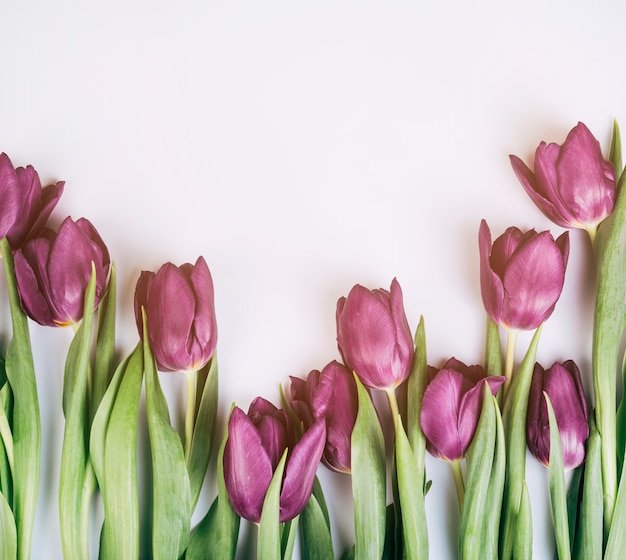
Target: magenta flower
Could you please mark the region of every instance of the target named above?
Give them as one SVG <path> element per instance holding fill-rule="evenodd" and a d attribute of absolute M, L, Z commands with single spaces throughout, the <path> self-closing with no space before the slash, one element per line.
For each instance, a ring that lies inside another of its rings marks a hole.
<path fill-rule="evenodd" d="M 169 262 L 161 266 L 157 273 L 143 271 L 136 285 L 134 305 L 136 322 L 140 334 L 143 338 L 141 307 L 145 307 L 149 336 L 149 342 L 159 370 L 168 372 L 198 370 L 208 363 L 215 351 L 217 343 L 217 325 L 214 306 L 214 291 L 212 278 L 204 257 L 199 257 L 194 265 L 187 263 L 177 267 Z"/>
<path fill-rule="evenodd" d="M 594 231 L 600 222 L 611 213 L 615 203 L 616 190 L 614 169 L 612 163 L 603 158 L 600 144 L 584 124 L 579 122 L 570 132 L 562 146 L 552 143 L 541 142 L 535 153 L 534 173 L 517 157 L 511 154 L 510 159 L 514 172 L 533 201 L 544 214 L 557 225 L 568 228 L 582 228 Z"/>
<path fill-rule="evenodd" d="M 1 152 L 0 157 L 0 239 L 6 237 L 10 246 L 14 251 L 22 247 L 27 240 L 37 235 L 44 226 L 50 214 L 56 205 L 63 191 L 64 181 L 42 188 L 38 174 L 32 166 L 14 168 L 7 154 Z"/>
<path fill-rule="evenodd" d="M 339 298 L 337 305 L 336 318 L 338 347 L 346 365 L 356 373 L 365 386 L 386 390 L 399 386 L 409 375 L 413 364 L 414 351 L 413 341 L 403 306 L 402 289 L 394 277 L 389 291 L 383 289 L 369 290 L 359 285 L 354 286 L 347 297 Z"/>
<path fill-rule="evenodd" d="M 488 376 L 481 366 L 468 366 L 452 357 L 441 369 L 429 368 L 429 382 L 424 393 L 420 420 L 423 431 L 427 439 L 427 448 L 433 456 L 452 462 L 463 458 L 473 438 L 482 408 L 482 400 L 484 389 L 484 381 L 488 384 L 494 396 L 506 378 L 502 376 Z"/>
<path fill-rule="evenodd" d="M 523 233 L 515 227 L 509 228 L 491 244 L 491 234 L 486 221 L 482 219 L 479 232 L 480 274 L 482 299 L 487 313 L 495 323 L 513 330 L 531 330 L 536 328 L 550 316 L 562 291 L 569 252 L 569 239 L 568 232 L 563 233 L 555 242 L 549 231 L 538 233 L 533 230 Z"/>
<path fill-rule="evenodd" d="M 527 442 L 529 450 L 539 461 L 548 467 L 550 452 L 550 433 L 547 407 L 544 392 L 548 395 L 552 404 L 560 434 L 564 467 L 569 470 L 583 463 L 585 456 L 585 442 L 589 435 L 587 404 L 582 385 L 579 369 L 571 359 L 562 364 L 556 363 L 546 371 L 539 363 L 535 365 L 530 389 L 527 416 Z"/>
<path fill-rule="evenodd" d="M 337 472 L 351 473 L 351 437 L 358 410 L 358 400 L 356 383 L 353 374 L 343 365 L 336 361 L 331 361 L 322 371 L 314 370 L 310 372 L 305 380 L 291 376 L 291 404 L 305 428 L 309 429 L 319 418 L 326 422 L 326 441 L 322 459 L 324 465 Z"/>
<path fill-rule="evenodd" d="M 39 236 L 28 241 L 15 255 L 15 271 L 22 305 L 27 315 L 40 324 L 50 326 L 66 326 L 79 322 L 83 317 L 85 292 L 92 274 L 92 262 L 95 267 L 96 277 L 95 305 L 97 306 L 105 291 L 110 265 L 110 258 L 107 248 L 94 226 L 86 218 L 81 218 L 75 222 L 69 217 L 63 221 L 57 233 L 47 227 L 43 229 Z"/>
<path fill-rule="evenodd" d="M 225 483 L 232 507 L 239 516 L 259 524 L 266 494 L 275 470 L 285 450 L 289 449 L 280 496 L 280 521 L 285 522 L 294 518 L 303 510 L 311 495 L 317 468 L 324 448 L 325 436 L 325 425 L 322 419 L 315 421 L 296 444 L 286 413 L 262 398 L 257 398 L 251 404 L 247 415 L 237 407 L 233 409 L 228 426 L 228 438 L 225 446 L 223 462 Z"/>

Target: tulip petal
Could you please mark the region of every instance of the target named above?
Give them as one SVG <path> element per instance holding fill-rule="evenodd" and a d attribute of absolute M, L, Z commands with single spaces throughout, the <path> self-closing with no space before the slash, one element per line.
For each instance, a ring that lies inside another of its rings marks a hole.
<path fill-rule="evenodd" d="M 1 152 L 0 157 L 0 187 L 2 195 L 0 198 L 0 238 L 7 237 L 14 225 L 18 221 L 22 206 L 20 200 L 20 190 L 16 172 L 7 154 Z"/>
<path fill-rule="evenodd" d="M 302 438 L 295 446 L 287 462 L 280 501 L 280 521 L 285 522 L 292 519 L 303 510 L 312 492 L 316 473 L 322 454 L 326 437 L 325 423 L 321 418 L 304 434 Z"/>
<path fill-rule="evenodd" d="M 207 356 L 213 356 L 217 343 L 217 323 L 214 308 L 214 288 L 212 278 L 204 257 L 199 257 L 196 262 L 191 272 L 190 280 L 195 296 L 195 302 L 196 306 L 192 328 L 189 337 L 188 350 L 192 360 L 198 364 L 205 362 Z"/>
<path fill-rule="evenodd" d="M 272 469 L 270 460 L 262 445 L 259 434 L 251 421 L 239 408 L 235 407 L 232 412 L 229 422 L 228 437 L 224 451 L 223 465 L 225 483 L 231 504 L 235 512 L 242 517 L 256 523 L 260 521 L 264 499 L 272 477 Z"/>
<path fill-rule="evenodd" d="M 479 238 L 480 272 L 481 293 L 485 309 L 490 318 L 497 324 L 502 324 L 502 317 L 504 302 L 504 290 L 501 278 L 493 271 L 490 263 L 491 241 L 491 236 L 489 228 L 484 218 L 480 223 Z"/>

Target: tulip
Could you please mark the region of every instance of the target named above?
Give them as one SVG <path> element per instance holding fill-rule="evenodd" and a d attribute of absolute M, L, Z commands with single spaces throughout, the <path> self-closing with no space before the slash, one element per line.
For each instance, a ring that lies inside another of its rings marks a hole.
<path fill-rule="evenodd" d="M 369 387 L 388 391 L 400 385 L 410 374 L 414 355 L 413 341 L 403 306 L 402 289 L 394 277 L 389 291 L 383 289 L 369 290 L 359 285 L 354 286 L 347 297 L 340 298 L 337 304 L 336 318 L 338 347 L 346 365 L 356 373 L 364 384 Z"/>
<path fill-rule="evenodd" d="M 50 185 L 42 189 L 38 174 L 32 166 L 14 168 L 7 154 L 3 153 L 0 156 L 0 239 L 6 237 L 10 246 L 14 251 L 23 246 L 26 241 L 34 237 L 40 232 L 63 192 L 64 182 L 58 182 L 54 185 Z"/>
<path fill-rule="evenodd" d="M 567 231 L 555 240 L 548 231 L 537 233 L 533 230 L 523 233 L 515 227 L 509 228 L 491 244 L 491 235 L 486 220 L 481 220 L 479 239 L 481 293 L 486 312 L 495 323 L 512 330 L 532 330 L 542 324 L 552 313 L 563 288 L 565 271 L 569 253 L 569 238 Z"/>
<path fill-rule="evenodd" d="M 485 382 L 489 385 L 491 392 L 495 395 L 505 379 L 503 376 L 487 376 L 485 370 L 479 365 L 469 366 L 453 358 L 440 369 L 429 367 L 429 382 L 424 393 L 420 420 L 423 431 L 427 439 L 427 448 L 432 455 L 449 462 L 454 462 L 463 458 L 474 436 L 482 408 L 482 398 Z"/>
<path fill-rule="evenodd" d="M 514 172 L 533 201 L 544 214 L 557 225 L 568 228 L 585 228 L 593 235 L 599 223 L 610 214 L 614 206 L 616 196 L 615 173 L 612 163 L 603 158 L 600 144 L 585 125 L 579 122 L 570 132 L 562 146 L 552 143 L 541 142 L 535 153 L 534 173 L 517 157 L 511 154 L 510 159 Z"/>
<path fill-rule="evenodd" d="M 251 404 L 247 415 L 238 407 L 233 408 L 228 425 L 228 436 L 224 451 L 223 463 L 225 484 L 233 510 L 240 516 L 255 523 L 259 523 L 266 494 L 276 468 L 284 452 L 288 451 L 280 495 L 280 521 L 285 522 L 294 518 L 303 510 L 312 493 L 317 468 L 324 448 L 326 426 L 323 419 L 316 420 L 296 443 L 285 411 L 258 397 Z"/>
<path fill-rule="evenodd" d="M 141 307 L 145 308 L 149 337 L 149 342 L 159 369 L 166 372 L 179 371 L 197 371 L 206 365 L 214 354 L 217 343 L 217 326 L 214 305 L 214 291 L 212 278 L 204 257 L 199 257 L 194 265 L 187 263 L 178 267 L 169 262 L 164 264 L 157 273 L 145 271 L 142 272 L 136 286 L 134 303 L 136 321 L 140 335 L 143 336 Z"/>
<path fill-rule="evenodd" d="M 64 326 L 76 324 L 83 318 L 85 292 L 92 274 L 92 263 L 95 268 L 96 275 L 95 306 L 97 306 L 105 291 L 110 265 L 110 259 L 108 250 L 94 226 L 85 217 L 74 222 L 69 216 L 62 223 L 57 233 L 47 227 L 41 231 L 39 236 L 28 241 L 15 255 L 15 270 L 22 306 L 29 317 L 42 325 L 51 326 Z"/>
<path fill-rule="evenodd" d="M 314 370 L 310 372 L 305 380 L 291 376 L 291 405 L 305 428 L 310 428 L 318 419 L 324 419 L 326 426 L 326 441 L 321 463 L 334 471 L 347 473 L 351 472 L 351 437 L 358 410 L 358 399 L 356 383 L 352 373 L 343 365 L 333 360 L 322 371 Z"/>
<path fill-rule="evenodd" d="M 553 406 L 561 441 L 564 467 L 570 469 L 577 467 L 585 460 L 585 443 L 589 435 L 588 412 L 579 369 L 571 359 L 561 364 L 557 362 L 545 371 L 539 363 L 535 365 L 530 389 L 527 416 L 527 443 L 530 451 L 539 461 L 548 467 L 550 454 L 550 431 L 547 407 L 544 392 L 548 395 Z"/>

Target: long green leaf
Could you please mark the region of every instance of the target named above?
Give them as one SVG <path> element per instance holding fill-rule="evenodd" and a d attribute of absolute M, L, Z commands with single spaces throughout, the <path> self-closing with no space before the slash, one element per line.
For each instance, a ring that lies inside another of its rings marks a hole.
<path fill-rule="evenodd" d="M 606 560 L 621 560 L 626 549 L 626 472 L 623 466 L 617 496 L 613 521 L 608 536 L 604 558 Z"/>
<path fill-rule="evenodd" d="M 132 560 L 139 557 L 139 514 L 136 459 L 138 412 L 143 373 L 143 353 L 140 344 L 129 359 L 123 373 L 106 425 L 103 458 L 103 467 L 98 478 L 101 488 L 104 507 L 104 524 L 101 543 L 101 560 Z M 115 388 L 112 382 L 100 406 L 105 405 L 109 391 L 113 392 Z"/>
<path fill-rule="evenodd" d="M 381 426 L 373 404 L 368 393 L 355 374 L 358 391 L 358 412 L 351 439 L 352 486 L 353 494 L 355 530 L 355 559 L 361 560 L 381 557 L 384 545 L 386 510 L 386 470 L 384 441 Z"/>
<path fill-rule="evenodd" d="M 312 495 L 300 516 L 301 542 L 301 555 L 303 560 L 334 560 L 334 554 L 330 529 L 328 525 L 323 511 L 315 495 Z"/>
<path fill-rule="evenodd" d="M 519 509 L 517 513 L 517 530 L 514 535 L 513 552 L 513 558 L 523 560 L 532 558 L 532 511 L 527 486 L 524 480 L 522 486 Z"/>
<path fill-rule="evenodd" d="M 10 428 L 9 420 L 12 416 L 12 398 L 11 389 L 8 383 L 0 390 L 0 415 L 4 416 L 8 428 L 8 432 L 0 436 L 2 443 L 0 446 L 0 493 L 2 493 L 10 506 L 13 504 L 13 476 L 12 472 L 14 463 L 13 458 L 13 437 Z"/>
<path fill-rule="evenodd" d="M 167 403 L 161 389 L 156 369 L 156 364 L 148 343 L 147 326 L 144 318 L 144 364 L 146 391 L 146 403 L 149 434 L 152 458 L 153 486 L 152 549 L 152 558 L 165 560 L 179 558 L 187 546 L 189 539 L 191 513 L 189 481 L 182 444 L 179 435 L 170 425 Z"/>
<path fill-rule="evenodd" d="M 264 500 L 259 528 L 257 555 L 257 560 L 277 560 L 281 558 L 281 542 L 279 514 L 280 512 L 280 494 L 282 486 L 283 473 L 287 454 L 286 449 L 275 471 Z"/>
<path fill-rule="evenodd" d="M 425 437 L 421 428 L 421 421 L 420 419 L 423 396 L 427 382 L 427 352 L 424 319 L 421 317 L 414 337 L 415 351 L 415 356 L 412 370 L 407 383 L 407 434 L 410 445 L 418 459 L 425 455 Z M 418 465 L 419 469 L 424 465 Z"/>
<path fill-rule="evenodd" d="M 411 448 L 399 414 L 396 420 L 396 446 L 395 450 L 398 488 L 402 528 L 404 556 L 409 560 L 428 558 L 428 535 L 424 500 L 423 473 L 423 468 L 418 468 L 419 464 L 423 465 L 425 457 L 417 458 Z"/>
<path fill-rule="evenodd" d="M 17 552 L 17 532 L 15 522 L 12 511 L 4 496 L 0 493 L 0 558 L 7 560 L 12 560 L 16 558 Z"/>
<path fill-rule="evenodd" d="M 281 560 L 291 560 L 293 554 L 299 521 L 299 515 L 287 522 L 282 523 L 281 532 Z"/>
<path fill-rule="evenodd" d="M 9 343 L 5 360 L 6 375 L 14 396 L 12 420 L 15 472 L 13 495 L 13 508 L 17 531 L 17 558 L 26 560 L 30 559 L 31 543 L 37 499 L 40 468 L 40 444 L 41 436 L 40 415 L 34 365 L 27 319 L 21 308 L 15 275 L 13 256 L 7 240 L 3 238 L 0 242 L 0 246 L 7 284 L 12 322 L 12 337 Z"/>
<path fill-rule="evenodd" d="M 189 545 L 185 555 L 186 560 L 203 560 L 207 556 L 207 551 L 211 550 L 215 558 L 226 560 L 232 560 L 235 555 L 240 523 L 240 518 L 234 511 L 230 504 L 224 480 L 223 463 L 224 450 L 229 431 L 225 429 L 218 453 L 217 464 L 217 484 L 218 494 L 209 511 L 192 533 Z"/>
<path fill-rule="evenodd" d="M 549 484 L 551 503 L 558 557 L 562 560 L 567 560 L 571 559 L 570 547 L 569 526 L 567 514 L 566 493 L 565 475 L 563 463 L 561 440 L 552 404 L 548 395 L 544 391 L 544 396 L 547 405 L 550 430 L 550 452 L 549 456 L 550 466 Z"/>
<path fill-rule="evenodd" d="M 88 540 L 88 519 L 82 519 L 83 486 L 87 465 L 89 444 L 88 439 L 88 426 L 89 422 L 87 389 L 90 364 L 89 359 L 94 313 L 95 283 L 96 279 L 95 270 L 92 275 L 85 294 L 83 319 L 70 345 L 65 366 L 63 397 L 63 407 L 66 419 L 62 449 L 59 488 L 59 507 L 62 547 L 64 556 L 66 560 L 87 558 L 89 553 Z"/>
<path fill-rule="evenodd" d="M 218 375 L 217 358 L 215 354 L 210 361 L 197 375 L 198 394 L 200 395 L 193 433 L 191 448 L 188 464 L 188 471 L 191 493 L 191 511 L 194 511 L 204 481 L 213 445 L 214 430 L 218 406 Z"/>

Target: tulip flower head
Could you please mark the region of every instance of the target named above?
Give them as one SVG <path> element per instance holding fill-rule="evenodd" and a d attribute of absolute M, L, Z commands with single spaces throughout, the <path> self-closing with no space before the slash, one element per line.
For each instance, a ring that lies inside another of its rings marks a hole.
<path fill-rule="evenodd" d="M 535 153 L 534 173 L 517 156 L 511 155 L 510 159 L 514 172 L 533 201 L 544 214 L 557 225 L 568 228 L 585 228 L 593 235 L 598 225 L 612 212 L 616 196 L 615 172 L 611 162 L 603 158 L 600 144 L 585 125 L 579 122 L 569 133 L 563 145 L 541 142 Z"/>
<path fill-rule="evenodd" d="M 336 318 L 338 347 L 345 364 L 357 374 L 365 386 L 378 389 L 388 390 L 398 386 L 409 376 L 414 358 L 414 346 L 403 305 L 402 289 L 394 277 L 389 291 L 383 289 L 369 290 L 360 285 L 354 286 L 347 297 L 340 298 L 337 304 Z"/>
<path fill-rule="evenodd" d="M 324 419 L 326 426 L 326 441 L 321 463 L 334 471 L 347 473 L 351 472 L 351 438 L 358 410 L 358 399 L 356 383 L 353 374 L 344 365 L 332 360 L 322 371 L 314 370 L 310 372 L 305 380 L 291 376 L 291 404 L 303 425 L 307 429 L 320 419 Z"/>
<path fill-rule="evenodd" d="M 280 495 L 280 521 L 285 522 L 294 518 L 303 510 L 312 493 L 317 467 L 320 461 L 326 437 L 325 423 L 323 419 L 316 420 L 296 443 L 286 412 L 261 398 L 257 398 L 251 404 L 247 415 L 238 407 L 233 408 L 228 425 L 228 436 L 224 450 L 223 464 L 225 484 L 233 510 L 240 516 L 255 523 L 259 523 L 266 494 L 274 473 L 284 452 L 288 451 Z"/>
<path fill-rule="evenodd" d="M 546 370 L 539 364 L 535 365 L 530 389 L 527 416 L 527 442 L 529 450 L 539 461 L 548 467 L 550 455 L 550 433 L 548 413 L 544 392 L 548 395 L 552 404 L 561 440 L 564 468 L 569 469 L 575 468 L 583 462 L 585 457 L 585 443 L 589 435 L 588 414 L 587 404 L 582 385 L 579 369 L 572 360 L 561 363 L 556 363 Z"/>
<path fill-rule="evenodd" d="M 482 401 L 485 381 L 489 386 L 494 396 L 506 378 L 502 376 L 488 376 L 481 366 L 468 366 L 452 357 L 439 369 L 429 367 L 429 382 L 424 393 L 420 420 L 423 431 L 427 439 L 427 448 L 433 456 L 451 462 L 457 461 L 463 458 L 474 436 L 482 408 Z"/>
<path fill-rule="evenodd" d="M 194 265 L 187 263 L 179 267 L 167 262 L 156 273 L 147 271 L 142 272 L 136 286 L 134 304 L 137 327 L 143 339 L 142 306 L 145 310 L 150 344 L 159 370 L 167 372 L 198 370 L 208 363 L 215 351 L 217 343 L 217 325 L 214 306 L 214 291 L 212 278 L 204 257 L 199 257 Z"/>
<path fill-rule="evenodd" d="M 109 251 L 94 226 L 85 217 L 74 222 L 69 216 L 62 223 L 57 233 L 47 227 L 41 231 L 39 236 L 28 241 L 15 255 L 15 270 L 22 306 L 30 318 L 43 325 L 50 326 L 68 326 L 79 322 L 83 317 L 85 293 L 92 274 L 92 263 L 95 268 L 96 276 L 95 305 L 97 306 L 105 291 L 110 265 Z"/>
<path fill-rule="evenodd" d="M 22 247 L 26 241 L 38 235 L 61 196 L 64 186 L 64 182 L 59 182 L 54 185 L 50 185 L 42 189 L 38 174 L 32 166 L 14 168 L 7 154 L 1 152 L 0 157 L 0 239 L 6 237 L 10 247 L 14 251 Z"/>
<path fill-rule="evenodd" d="M 497 324 L 512 330 L 531 330 L 537 328 L 551 315 L 562 291 L 569 252 L 569 238 L 567 231 L 555 240 L 548 231 L 538 233 L 533 230 L 523 233 L 518 228 L 510 227 L 492 244 L 490 231 L 486 221 L 481 220 L 479 237 L 481 294 L 487 314 Z"/>

